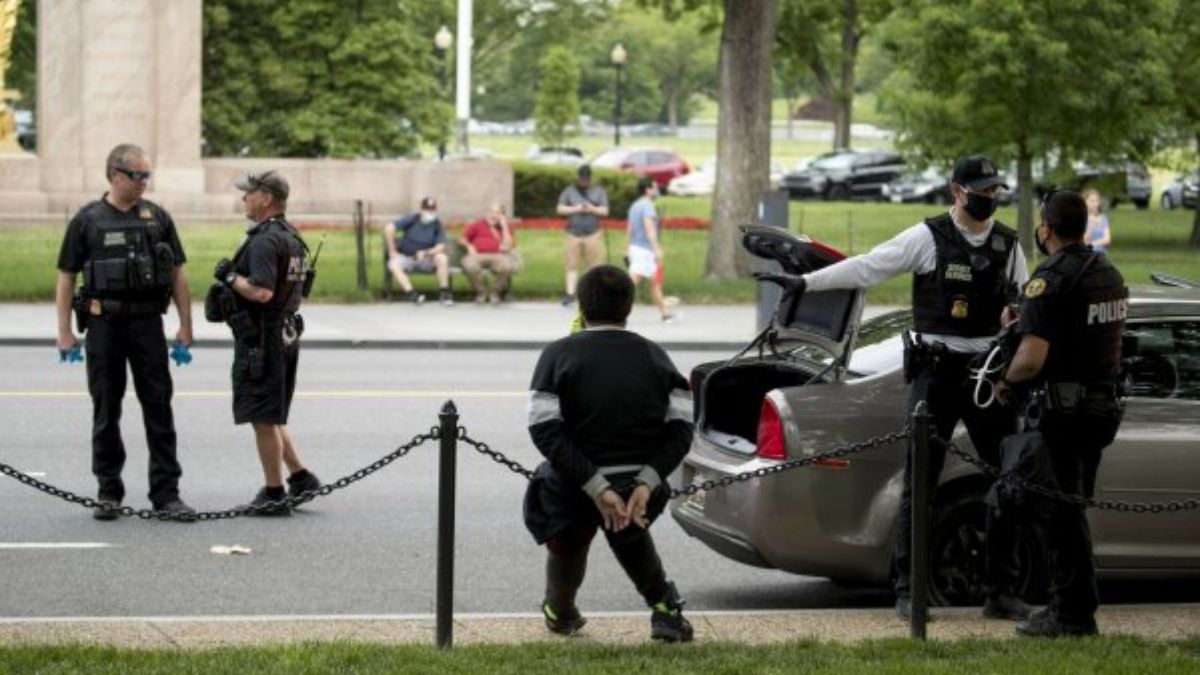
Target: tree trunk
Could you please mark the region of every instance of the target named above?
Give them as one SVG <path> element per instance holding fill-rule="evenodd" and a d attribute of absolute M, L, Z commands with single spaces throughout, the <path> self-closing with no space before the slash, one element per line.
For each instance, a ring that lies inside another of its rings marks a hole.
<path fill-rule="evenodd" d="M 755 222 L 758 201 L 769 188 L 769 169 L 771 137 L 772 52 L 778 21 L 778 0 L 725 0 L 719 59 L 719 112 L 717 142 L 717 171 L 712 220 L 705 270 L 706 278 L 730 279 L 746 275 L 750 267 L 749 258 L 740 245 L 738 226 Z"/>
<path fill-rule="evenodd" d="M 839 84 L 833 98 L 835 131 L 833 149 L 851 148 L 851 131 L 853 100 L 856 84 L 856 62 L 860 39 L 858 20 L 858 11 L 857 0 L 842 0 L 841 6 L 842 18 L 842 27 Z"/>
<path fill-rule="evenodd" d="M 1024 140 L 1020 140 L 1018 144 L 1017 165 L 1017 188 L 1019 193 L 1018 208 L 1018 230 L 1020 243 L 1028 260 L 1033 261 L 1034 241 L 1033 205 L 1036 191 L 1032 174 L 1032 156 Z M 1030 268 L 1034 267 L 1031 262 Z"/>
<path fill-rule="evenodd" d="M 1195 204 L 1195 211 L 1193 221 L 1193 227 L 1191 235 L 1189 239 L 1189 246 L 1193 248 L 1200 248 L 1200 195 L 1198 195 Z M 1200 135 L 1197 136 L 1196 140 L 1198 153 L 1200 153 Z"/>

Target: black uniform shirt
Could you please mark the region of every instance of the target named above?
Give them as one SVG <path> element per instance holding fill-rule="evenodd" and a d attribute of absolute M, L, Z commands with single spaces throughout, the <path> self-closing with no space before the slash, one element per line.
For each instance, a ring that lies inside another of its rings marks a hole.
<path fill-rule="evenodd" d="M 176 266 L 186 263 L 186 257 L 173 220 L 167 212 L 156 204 L 147 200 L 140 200 L 127 211 L 119 210 L 103 198 L 81 208 L 69 223 L 60 250 L 57 267 L 62 271 L 79 273 L 92 254 L 88 244 L 85 226 L 89 223 L 107 225 L 114 229 L 122 227 L 145 227 L 145 223 L 157 221 L 163 230 L 163 239 L 173 250 Z"/>
<path fill-rule="evenodd" d="M 291 297 L 295 289 L 303 280 L 305 253 L 297 235 L 292 234 L 291 226 L 280 218 L 270 218 L 259 223 L 248 232 L 249 239 L 235 260 L 235 271 L 257 287 L 272 290 L 275 295 L 265 308 L 274 311 L 295 311 L 299 305 L 298 290 L 295 299 Z"/>
<path fill-rule="evenodd" d="M 1128 293 L 1122 277 L 1106 256 L 1099 254 L 1088 264 L 1093 252 L 1081 243 L 1065 247 L 1044 261 L 1033 274 L 1023 293 L 1018 329 L 1021 334 L 1038 336 L 1051 344 L 1040 378 L 1058 382 L 1110 383 L 1116 380 L 1120 362 L 1121 334 L 1128 307 Z"/>

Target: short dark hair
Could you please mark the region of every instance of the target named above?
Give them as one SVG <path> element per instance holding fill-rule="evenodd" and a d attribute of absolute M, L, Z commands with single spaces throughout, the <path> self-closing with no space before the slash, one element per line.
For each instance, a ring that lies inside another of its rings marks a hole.
<path fill-rule="evenodd" d="M 1042 206 L 1042 220 L 1058 238 L 1067 241 L 1074 241 L 1081 240 L 1086 229 L 1088 218 L 1088 212 L 1086 202 L 1080 194 L 1073 191 L 1062 190 L 1051 192 L 1045 196 Z"/>
<path fill-rule="evenodd" d="M 638 180 L 637 186 L 638 194 L 640 195 L 644 195 L 648 189 L 655 185 L 654 179 L 647 177 L 643 177 Z"/>
<path fill-rule="evenodd" d="M 601 264 L 586 272 L 578 282 L 577 295 L 581 311 L 585 320 L 588 325 L 603 324 L 623 324 L 627 319 L 632 309 L 635 289 L 631 278 L 623 269 L 609 264 Z"/>
<path fill-rule="evenodd" d="M 146 153 L 140 146 L 130 143 L 123 143 L 114 147 L 110 152 L 106 160 L 106 179 L 111 180 L 114 172 L 119 169 L 129 169 L 130 163 L 136 159 L 146 159 Z"/>

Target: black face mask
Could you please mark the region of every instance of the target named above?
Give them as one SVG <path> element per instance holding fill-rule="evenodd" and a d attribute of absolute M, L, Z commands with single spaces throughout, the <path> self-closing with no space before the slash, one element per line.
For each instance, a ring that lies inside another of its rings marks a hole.
<path fill-rule="evenodd" d="M 967 200 L 963 210 L 975 220 L 983 222 L 994 214 L 997 208 L 997 202 L 995 198 L 982 194 L 974 192 L 966 192 Z"/>
<path fill-rule="evenodd" d="M 1050 252 L 1046 246 L 1045 240 L 1038 237 L 1038 229 L 1034 230 L 1033 237 L 1037 248 L 1040 253 L 1044 256 L 1050 256 Z"/>

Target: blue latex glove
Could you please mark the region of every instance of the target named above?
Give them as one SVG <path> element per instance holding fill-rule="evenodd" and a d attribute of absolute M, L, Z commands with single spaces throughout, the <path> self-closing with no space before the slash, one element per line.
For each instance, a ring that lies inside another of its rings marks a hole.
<path fill-rule="evenodd" d="M 77 343 L 70 350 L 59 350 L 59 363 L 65 363 L 70 364 L 84 362 L 84 357 L 81 346 Z"/>
<path fill-rule="evenodd" d="M 170 358 L 175 361 L 176 365 L 179 366 L 190 364 L 193 358 L 190 352 L 189 347 L 181 342 L 175 342 L 170 352 Z"/>

